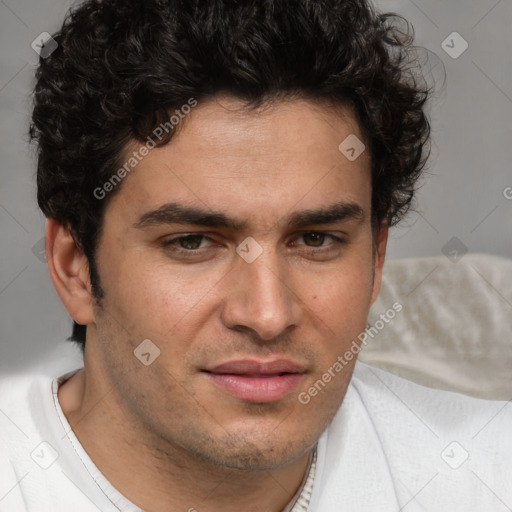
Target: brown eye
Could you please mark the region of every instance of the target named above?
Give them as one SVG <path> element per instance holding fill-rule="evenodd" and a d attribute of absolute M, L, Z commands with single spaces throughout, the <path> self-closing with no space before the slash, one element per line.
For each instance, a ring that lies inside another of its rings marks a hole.
<path fill-rule="evenodd" d="M 300 249 L 302 253 L 314 257 L 326 256 L 328 254 L 340 253 L 341 247 L 347 244 L 347 240 L 329 233 L 319 232 L 302 232 L 292 245 Z"/>
<path fill-rule="evenodd" d="M 180 246 L 181 247 L 185 249 L 193 250 L 197 249 L 201 246 L 201 242 L 204 237 L 205 236 L 199 235 L 187 235 L 189 236 L 180 237 L 177 239 Z"/>
<path fill-rule="evenodd" d="M 199 233 L 193 233 L 174 237 L 176 238 L 162 241 L 162 246 L 166 251 L 171 252 L 177 255 L 185 257 L 191 257 L 207 251 L 213 247 L 211 239 L 206 235 Z"/>
<path fill-rule="evenodd" d="M 311 233 L 307 233 L 303 235 L 303 238 L 307 245 L 317 247 L 322 246 L 323 242 L 325 241 L 325 237 L 326 235 L 322 233 L 318 233 L 312 232 Z"/>

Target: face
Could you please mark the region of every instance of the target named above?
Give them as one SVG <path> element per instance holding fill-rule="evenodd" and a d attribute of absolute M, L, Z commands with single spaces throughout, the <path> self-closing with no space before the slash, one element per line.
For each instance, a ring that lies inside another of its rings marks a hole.
<path fill-rule="evenodd" d="M 226 97 L 195 106 L 169 145 L 149 150 L 107 205 L 96 261 L 104 298 L 94 311 L 95 325 L 88 332 L 86 354 L 96 378 L 112 384 L 121 409 L 132 425 L 168 446 L 214 464 L 243 469 L 277 468 L 299 458 L 314 445 L 342 402 L 356 358 L 348 362 L 341 371 L 332 371 L 333 365 L 365 328 L 368 310 L 378 291 L 384 241 L 374 250 L 370 218 L 371 188 L 369 155 L 365 152 L 351 162 L 337 147 L 351 133 L 363 139 L 350 109 L 333 110 L 304 101 L 281 102 L 257 112 L 247 112 L 236 99 Z M 331 368 L 331 379 L 313 396 L 308 391 Z M 133 352 L 142 352 L 145 365 Z"/>

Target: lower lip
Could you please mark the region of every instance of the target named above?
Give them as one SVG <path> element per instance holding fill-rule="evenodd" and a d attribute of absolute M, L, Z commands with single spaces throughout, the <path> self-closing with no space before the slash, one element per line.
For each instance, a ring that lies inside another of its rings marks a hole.
<path fill-rule="evenodd" d="M 286 374 L 279 376 L 262 377 L 238 375 L 234 374 L 223 374 L 207 373 L 208 377 L 231 395 L 237 398 L 250 402 L 272 402 L 281 400 L 291 393 L 297 386 L 304 375 L 299 373 L 293 374 Z"/>

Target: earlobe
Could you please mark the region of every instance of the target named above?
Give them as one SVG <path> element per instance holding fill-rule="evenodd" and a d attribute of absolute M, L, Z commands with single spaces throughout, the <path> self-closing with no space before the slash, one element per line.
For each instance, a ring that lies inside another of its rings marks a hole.
<path fill-rule="evenodd" d="M 382 277 L 382 271 L 385 259 L 386 250 L 389 230 L 387 221 L 383 221 L 380 226 L 375 236 L 374 263 L 374 275 L 372 295 L 371 300 L 371 304 L 373 304 L 377 298 L 380 290 Z"/>
<path fill-rule="evenodd" d="M 67 228 L 54 219 L 47 219 L 46 226 L 46 258 L 51 279 L 60 298 L 69 314 L 78 324 L 85 325 L 94 323 L 94 317 L 92 305 L 92 297 L 87 258 L 75 243 Z"/>

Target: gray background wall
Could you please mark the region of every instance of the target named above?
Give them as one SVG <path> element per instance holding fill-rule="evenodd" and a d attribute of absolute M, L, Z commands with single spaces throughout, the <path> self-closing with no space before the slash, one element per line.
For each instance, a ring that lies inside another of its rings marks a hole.
<path fill-rule="evenodd" d="M 447 253 L 453 248 L 449 241 L 461 250 L 490 253 L 512 258 L 512 0 L 381 0 L 376 3 L 381 9 L 394 11 L 408 19 L 415 27 L 417 44 L 428 50 L 425 70 L 440 84 L 445 77 L 444 87 L 439 87 L 428 108 L 431 116 L 433 143 L 430 163 L 418 197 L 417 209 L 392 232 L 388 254 L 390 258 L 425 256 Z M 41 255 L 44 220 L 36 205 L 34 148 L 29 148 L 26 134 L 30 115 L 30 92 L 38 56 L 31 47 L 32 42 L 42 31 L 51 33 L 57 30 L 71 2 L 64 0 L 0 0 L 0 180 L 0 230 L 2 242 L 0 248 L 0 372 L 16 372 L 34 365 L 62 365 L 66 358 L 80 359 L 74 344 L 62 342 L 70 333 L 71 323 L 54 290 Z M 463 41 L 451 35 L 455 30 L 468 44 L 467 50 L 455 58 L 462 48 Z"/>

